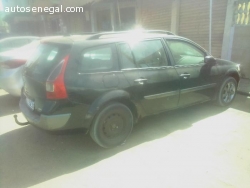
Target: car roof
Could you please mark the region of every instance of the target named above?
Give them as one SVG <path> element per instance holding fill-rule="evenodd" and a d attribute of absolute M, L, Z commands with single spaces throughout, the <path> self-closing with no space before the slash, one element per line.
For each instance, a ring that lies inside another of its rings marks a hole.
<path fill-rule="evenodd" d="M 140 40 L 151 39 L 161 38 L 172 39 L 184 39 L 189 41 L 191 40 L 186 39 L 186 38 L 175 35 L 159 34 L 148 33 L 146 34 L 121 34 L 121 35 L 119 34 L 115 36 L 109 35 L 102 37 L 98 39 L 84 39 L 80 38 L 74 42 L 76 45 L 86 47 L 92 47 L 100 45 L 115 43 L 126 42 L 132 42 Z"/>
<path fill-rule="evenodd" d="M 46 37 L 42 38 L 43 43 L 44 42 L 58 43 L 73 44 L 73 43 L 80 44 L 84 44 L 82 45 L 89 43 L 98 44 L 109 43 L 122 42 L 130 39 L 137 38 L 163 38 L 161 37 L 168 38 L 184 38 L 179 36 L 174 35 L 160 34 L 146 33 L 148 34 L 137 34 L 129 33 L 123 34 L 115 33 L 113 34 L 111 33 L 107 35 L 104 34 L 103 37 L 101 37 L 97 39 L 92 39 L 93 35 L 80 35 L 64 36 Z"/>
<path fill-rule="evenodd" d="M 93 39 L 91 38 L 87 40 L 90 41 L 100 41 L 101 43 L 102 39 L 104 41 L 111 41 L 115 42 L 130 40 L 137 39 L 152 38 L 156 38 L 169 37 L 174 38 L 172 37 L 176 35 L 172 35 L 161 34 L 145 33 L 147 34 L 141 33 L 130 33 L 126 34 L 112 34 L 104 35 L 99 38 L 95 38 Z M 83 41 L 78 41 L 81 42 Z"/>
<path fill-rule="evenodd" d="M 47 37 L 42 40 L 47 43 L 69 44 L 72 45 L 72 44 L 83 47 L 83 48 L 94 47 L 100 45 L 110 44 L 115 43 L 132 41 L 132 42 L 136 40 L 153 39 L 157 38 L 176 39 L 180 39 L 188 41 L 192 43 L 206 51 L 205 49 L 196 43 L 184 37 L 178 36 L 171 33 L 167 34 L 168 33 L 158 33 L 130 32 L 124 32 L 118 33 L 120 32 L 113 32 L 115 33 L 109 32 L 111 33 L 105 33 L 101 34 L 101 33 L 94 35 L 89 35 L 91 34 L 85 35 L 77 35 L 67 36 Z"/>
<path fill-rule="evenodd" d="M 91 36 L 92 35 L 72 35 L 68 36 L 54 36 L 42 37 L 41 40 L 42 42 L 49 43 L 67 44 L 72 44 L 76 42 L 77 41 L 81 40 L 85 40 Z"/>

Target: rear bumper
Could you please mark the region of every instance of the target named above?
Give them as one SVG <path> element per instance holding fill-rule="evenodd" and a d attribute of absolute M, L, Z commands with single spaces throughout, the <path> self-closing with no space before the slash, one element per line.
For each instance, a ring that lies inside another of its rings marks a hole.
<path fill-rule="evenodd" d="M 20 68 L 13 69 L 9 69 L 1 68 L 0 71 L 0 88 L 1 88 L 10 94 L 14 96 L 21 96 L 21 90 L 23 86 L 22 71 L 22 67 L 18 67 Z"/>
<path fill-rule="evenodd" d="M 39 115 L 29 109 L 30 108 L 26 105 L 25 96 L 22 96 L 20 101 L 19 104 L 21 110 L 25 117 L 29 123 L 42 129 L 51 131 L 64 130 L 69 129 L 69 125 L 68 122 L 71 116 L 71 114 L 50 115 Z"/>

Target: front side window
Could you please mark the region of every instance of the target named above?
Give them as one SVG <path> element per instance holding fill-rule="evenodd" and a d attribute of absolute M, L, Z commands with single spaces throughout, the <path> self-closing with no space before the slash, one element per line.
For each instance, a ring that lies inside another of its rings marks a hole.
<path fill-rule="evenodd" d="M 148 40 L 150 41 L 145 41 L 139 42 L 131 46 L 135 59 L 137 65 L 141 68 L 152 67 L 156 67 L 167 66 L 168 64 L 167 58 L 165 53 L 164 48 L 161 41 L 159 40 Z"/>
<path fill-rule="evenodd" d="M 89 49 L 84 51 L 81 56 L 79 71 L 84 73 L 88 73 L 99 72 L 109 71 L 113 69 L 114 63 L 113 51 L 111 46 L 104 46 L 99 48 Z"/>
<path fill-rule="evenodd" d="M 204 63 L 204 59 L 205 53 L 203 52 L 199 49 L 191 44 L 188 43 L 183 41 L 174 40 L 170 40 L 169 42 L 168 40 L 168 45 L 175 61 L 176 65 L 186 65 L 199 64 Z"/>

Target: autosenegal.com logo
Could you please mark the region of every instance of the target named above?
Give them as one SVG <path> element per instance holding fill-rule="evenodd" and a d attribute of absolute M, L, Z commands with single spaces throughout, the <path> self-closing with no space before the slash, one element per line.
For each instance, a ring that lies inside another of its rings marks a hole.
<path fill-rule="evenodd" d="M 83 12 L 83 7 L 66 7 L 64 10 L 62 5 L 61 5 L 57 7 L 23 7 L 19 6 L 11 7 L 5 7 L 4 11 L 7 13 L 18 12 L 25 12 L 42 13 L 47 13 L 52 14 L 56 13 L 69 12 Z"/>

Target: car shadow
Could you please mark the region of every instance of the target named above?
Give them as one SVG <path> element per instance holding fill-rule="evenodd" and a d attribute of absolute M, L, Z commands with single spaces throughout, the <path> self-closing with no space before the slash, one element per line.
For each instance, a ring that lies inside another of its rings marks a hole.
<path fill-rule="evenodd" d="M 10 94 L 6 94 L 4 95 L 0 95 L 0 117 L 13 114 L 21 112 L 20 111 L 19 106 L 19 102 L 20 98 L 18 97 L 11 96 Z"/>
<path fill-rule="evenodd" d="M 0 162 L 1 166 L 0 173 L 0 187 L 29 187 L 52 179 L 62 175 L 74 172 L 92 165 L 100 161 L 115 155 L 121 152 L 144 143 L 165 137 L 170 134 L 176 131 L 187 129 L 197 122 L 204 119 L 222 112 L 227 108 L 219 108 L 208 103 L 169 112 L 145 118 L 136 125 L 130 137 L 124 145 L 111 149 L 103 149 L 93 142 L 90 136 L 81 134 L 59 135 L 49 134 L 33 127 L 29 126 L 11 131 L 0 136 Z"/>

